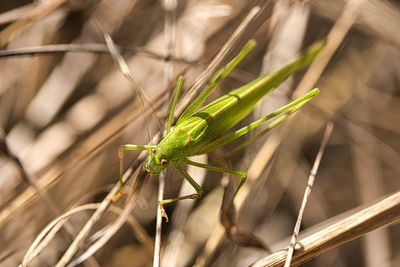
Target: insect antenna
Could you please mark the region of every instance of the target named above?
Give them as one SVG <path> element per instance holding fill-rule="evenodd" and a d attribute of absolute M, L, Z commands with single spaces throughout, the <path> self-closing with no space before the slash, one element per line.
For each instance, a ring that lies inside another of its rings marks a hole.
<path fill-rule="evenodd" d="M 132 93 L 137 95 L 139 99 L 140 104 L 142 108 L 142 110 L 145 111 L 145 100 L 148 104 L 147 107 L 150 108 L 151 113 L 156 119 L 159 125 L 159 129 L 163 127 L 161 118 L 157 114 L 157 113 L 151 104 L 152 102 L 147 94 L 135 80 L 130 70 L 128 65 L 123 57 L 120 52 L 119 49 L 111 37 L 106 31 L 102 25 L 98 17 L 96 15 L 94 21 L 95 25 L 99 31 L 103 34 L 107 47 L 113 60 L 118 66 L 118 67 L 122 73 L 133 85 L 132 87 L 129 87 Z M 151 140 L 152 133 L 151 133 L 148 120 L 146 118 L 146 113 L 144 112 L 142 115 L 144 124 L 145 124 L 148 142 L 148 144 Z"/>

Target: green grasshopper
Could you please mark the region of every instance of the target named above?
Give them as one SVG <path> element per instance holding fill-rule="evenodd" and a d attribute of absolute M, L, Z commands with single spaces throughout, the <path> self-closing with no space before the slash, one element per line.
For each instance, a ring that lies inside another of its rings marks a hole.
<path fill-rule="evenodd" d="M 176 105 L 183 86 L 183 76 L 179 77 L 170 105 L 165 137 L 156 145 L 136 145 L 130 144 L 122 145 L 119 150 L 120 166 L 120 178 L 121 188 L 120 193 L 122 193 L 122 177 L 124 170 L 124 151 L 148 150 L 149 154 L 144 164 L 144 168 L 148 173 L 156 175 L 166 169 L 168 165 L 174 166 L 193 187 L 197 193 L 164 200 L 159 203 L 164 217 L 169 221 L 163 206 L 183 199 L 198 199 L 204 196 L 203 188 L 183 169 L 182 164 L 187 164 L 213 171 L 232 174 L 239 177 L 241 181 L 234 194 L 235 196 L 246 180 L 248 174 L 239 170 L 233 170 L 192 161 L 188 157 L 207 153 L 235 140 L 271 119 L 280 115 L 263 132 L 273 128 L 319 93 L 319 89 L 314 89 L 303 96 L 244 127 L 234 131 L 226 133 L 252 111 L 259 100 L 274 89 L 296 71 L 310 64 L 322 48 L 322 43 L 315 44 L 291 63 L 269 74 L 260 77 L 245 85 L 222 96 L 200 109 L 199 108 L 218 85 L 233 69 L 254 47 L 257 42 L 250 40 L 242 49 L 236 57 L 212 77 L 207 87 L 182 113 L 172 129 L 173 116 Z"/>

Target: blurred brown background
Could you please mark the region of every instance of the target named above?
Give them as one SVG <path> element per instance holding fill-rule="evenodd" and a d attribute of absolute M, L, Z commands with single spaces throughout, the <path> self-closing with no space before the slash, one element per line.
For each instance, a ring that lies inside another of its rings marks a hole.
<path fill-rule="evenodd" d="M 337 1 L 321 0 L 299 1 L 172 1 L 124 0 L 112 1 L 51 0 L 47 1 L 0 1 L 0 45 L 3 51 L 35 47 L 46 54 L 27 53 L 0 54 L 0 266 L 17 266 L 36 236 L 50 221 L 74 206 L 101 201 L 118 180 L 118 160 L 115 152 L 122 143 L 146 144 L 159 127 L 157 115 L 163 123 L 168 99 L 167 90 L 172 90 L 178 73 L 186 75 L 186 88 L 203 71 L 253 7 L 259 4 L 263 7 L 259 16 L 232 51 L 231 56 L 250 38 L 256 38 L 258 45 L 230 76 L 217 91 L 219 95 L 287 62 L 308 45 L 324 38 L 336 27 L 331 37 L 339 46 L 315 82 L 322 93 L 292 119 L 227 162 L 232 166 L 249 172 L 250 180 L 238 211 L 238 222 L 241 227 L 254 233 L 271 246 L 274 251 L 287 245 L 295 222 L 311 166 L 315 158 L 327 121 L 332 120 L 335 126 L 322 160 L 301 229 L 317 225 L 324 228 L 325 220 L 396 191 L 400 189 L 400 126 L 398 114 L 400 110 L 399 74 L 400 64 L 400 4 L 396 1 L 361 0 Z M 203 200 L 187 201 L 166 208 L 172 222 L 164 224 L 161 266 L 205 266 L 246 266 L 267 255 L 264 251 L 237 246 L 223 237 L 217 245 L 218 217 L 223 192 L 219 174 L 190 169 L 207 191 Z M 129 220 L 92 258 L 78 266 L 151 266 L 157 202 L 158 177 L 148 176 Z M 398 224 L 392 224 L 331 251 L 303 265 L 305 266 L 400 266 L 399 244 L 400 229 Z M 244 125 L 288 102 L 305 77 L 304 71 L 296 74 L 259 105 L 252 115 L 244 120 Z M 67 230 L 61 230 L 29 266 L 54 266 L 73 239 Z M 102 30 L 110 35 L 121 50 L 136 83 L 129 82 L 107 52 Z M 96 226 L 85 246 L 79 250 L 78 256 L 102 233 L 94 233 L 113 222 L 120 212 L 116 207 L 114 212 L 107 212 Z M 166 198 L 181 194 L 182 177 L 173 170 L 167 172 Z M 72 216 L 69 222 L 73 233 L 78 233 L 93 211 L 85 211 Z M 168 55 L 165 34 L 171 37 L 166 18 L 173 22 L 175 40 L 170 50 L 173 60 L 165 62 Z M 226 164 L 220 161 L 222 151 L 216 151 L 201 159 L 216 165 Z M 146 92 L 145 103 L 146 115 L 136 93 L 138 86 Z M 133 163 L 137 153 L 129 153 L 125 164 Z M 58 53 L 54 48 L 43 45 L 65 44 Z M 166 73 L 171 70 L 170 85 L 166 86 Z M 235 147 L 240 141 L 227 146 L 226 152 Z M 124 208 L 124 200 L 112 205 Z M 66 52 L 74 47 L 81 51 Z M 138 237 L 138 229 L 145 231 Z M 149 134 L 143 121 L 148 124 Z M 93 52 L 82 51 L 83 47 Z"/>

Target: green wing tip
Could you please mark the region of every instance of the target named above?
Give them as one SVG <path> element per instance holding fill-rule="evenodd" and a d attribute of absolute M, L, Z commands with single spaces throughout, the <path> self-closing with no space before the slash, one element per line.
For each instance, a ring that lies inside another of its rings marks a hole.
<path fill-rule="evenodd" d="M 326 41 L 324 40 L 320 40 L 322 41 L 318 41 L 312 44 L 311 49 L 312 50 L 316 52 L 317 53 L 318 53 L 325 47 L 326 43 Z"/>
<path fill-rule="evenodd" d="M 310 92 L 312 97 L 316 96 L 320 93 L 320 89 L 316 88 L 312 89 Z"/>
<path fill-rule="evenodd" d="M 247 47 L 253 48 L 257 45 L 257 41 L 255 39 L 251 39 L 247 42 L 246 46 L 249 46 Z"/>

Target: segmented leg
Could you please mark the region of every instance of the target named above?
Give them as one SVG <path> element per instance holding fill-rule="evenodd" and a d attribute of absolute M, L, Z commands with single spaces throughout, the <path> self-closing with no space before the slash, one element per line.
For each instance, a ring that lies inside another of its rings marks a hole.
<path fill-rule="evenodd" d="M 178 81 L 176 87 L 174 91 L 173 96 L 170 103 L 169 102 L 168 113 L 168 117 L 166 130 L 166 134 L 168 134 L 170 132 L 174 116 L 175 109 L 183 88 L 184 81 L 184 77 L 182 76 L 181 75 L 178 79 Z"/>
<path fill-rule="evenodd" d="M 226 173 L 232 174 L 240 177 L 241 180 L 240 181 L 239 185 L 236 190 L 232 200 L 232 202 L 234 198 L 247 179 L 247 173 L 244 172 L 239 170 L 232 170 L 221 167 L 216 166 L 212 166 L 207 164 L 200 163 L 192 161 L 186 158 L 185 157 L 184 162 L 190 165 L 196 166 L 202 168 L 213 171 L 217 172 Z"/>
<path fill-rule="evenodd" d="M 250 124 L 219 138 L 203 146 L 196 154 L 197 155 L 204 154 L 214 150 L 225 145 L 229 143 L 248 133 L 254 129 L 262 125 L 271 119 L 276 117 L 280 115 L 277 119 L 269 124 L 266 128 L 267 130 L 263 131 L 261 135 L 265 135 L 268 131 L 280 124 L 282 122 L 289 116 L 295 112 L 304 105 L 308 102 L 319 93 L 319 89 L 314 89 L 309 92 L 303 96 L 291 102 L 286 105 L 281 107 L 265 116 L 251 123 Z"/>
<path fill-rule="evenodd" d="M 168 222 L 169 220 L 163 206 L 174 202 L 186 199 L 198 199 L 202 198 L 204 194 L 204 190 L 203 189 L 180 165 L 176 162 L 172 162 L 175 168 L 179 171 L 195 190 L 197 192 L 196 193 L 188 195 L 178 197 L 169 199 L 162 200 L 159 204 L 161 209 L 162 215 L 166 220 Z"/>
<path fill-rule="evenodd" d="M 224 227 L 227 235 L 231 240 L 238 244 L 241 244 L 247 246 L 251 246 L 265 249 L 269 251 L 268 247 L 258 238 L 250 232 L 244 231 L 239 228 L 236 223 L 235 218 L 235 211 L 234 207 L 233 202 L 238 192 L 245 182 L 247 178 L 247 174 L 245 172 L 238 170 L 231 170 L 220 167 L 212 166 L 205 164 L 194 162 L 188 159 L 185 159 L 184 162 L 191 165 L 203 168 L 208 170 L 225 173 L 229 173 L 240 177 L 241 179 L 240 183 L 232 197 L 225 191 L 223 198 L 223 201 L 220 214 L 220 219 L 221 223 Z"/>
<path fill-rule="evenodd" d="M 239 53 L 224 67 L 221 69 L 213 76 L 211 78 L 208 85 L 202 92 L 182 113 L 177 122 L 177 125 L 191 116 L 204 102 L 213 91 L 217 88 L 224 78 L 228 76 L 232 71 L 255 46 L 256 44 L 255 40 L 249 40 Z"/>
<path fill-rule="evenodd" d="M 121 145 L 118 151 L 118 156 L 120 165 L 119 170 L 119 178 L 120 188 L 118 192 L 114 197 L 113 200 L 115 201 L 122 197 L 123 193 L 123 179 L 122 179 L 124 171 L 124 152 L 126 151 L 145 150 L 149 150 L 154 147 L 153 146 L 143 145 L 145 146 L 129 144 L 124 144 L 126 145 Z"/>

